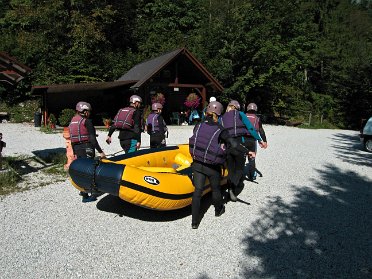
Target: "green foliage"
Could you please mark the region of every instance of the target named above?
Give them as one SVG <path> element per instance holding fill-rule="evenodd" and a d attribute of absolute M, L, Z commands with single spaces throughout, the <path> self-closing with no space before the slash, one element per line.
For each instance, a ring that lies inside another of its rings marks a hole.
<path fill-rule="evenodd" d="M 57 120 L 54 114 L 50 114 L 48 119 L 48 123 L 52 125 L 54 124 L 54 126 L 57 122 Z"/>
<path fill-rule="evenodd" d="M 33 121 L 34 117 L 34 113 L 40 108 L 40 105 L 38 101 L 33 100 L 29 100 L 29 101 L 22 102 L 15 105 L 10 105 L 5 102 L 0 103 L 0 111 L 5 111 L 9 113 L 10 115 L 10 121 L 16 123 L 29 122 Z"/>
<path fill-rule="evenodd" d="M 372 114 L 371 70 L 372 54 L 372 17 L 370 1 L 328 0 L 284 1 L 240 0 L 229 1 L 215 0 L 177 0 L 79 1 L 4 1 L 0 1 L 0 49 L 8 52 L 33 70 L 31 75 L 15 89 L 0 87 L 0 99 L 13 106 L 29 97 L 30 85 L 103 81 L 115 80 L 136 64 L 165 52 L 181 47 L 186 46 L 224 86 L 225 90 L 219 99 L 226 102 L 233 97 L 242 103 L 257 102 L 261 113 L 286 115 L 306 119 L 306 113 L 322 114 L 332 123 L 341 127 L 353 128 L 360 123 L 360 119 Z M 18 122 L 26 118 L 15 113 Z"/>
<path fill-rule="evenodd" d="M 2 162 L 3 168 L 4 170 L 0 172 L 0 196 L 5 195 L 6 195 L 13 192 L 17 192 L 21 190 L 21 188 L 17 187 L 17 183 L 21 180 L 20 176 L 11 168 L 10 167 L 9 163 L 11 160 L 11 158 L 3 158 L 3 164 Z"/>
<path fill-rule="evenodd" d="M 157 54 L 166 52 L 184 46 L 190 38 L 195 36 L 193 32 L 198 29 L 202 18 L 203 10 L 197 0 L 173 1 L 169 0 L 151 1 L 141 0 L 138 5 L 137 14 L 137 18 L 135 34 L 139 50 L 142 57 L 147 58 L 152 57 Z"/>
<path fill-rule="evenodd" d="M 57 133 L 59 132 L 55 129 L 53 129 L 49 126 L 51 125 L 46 126 L 42 125 L 40 128 L 40 131 L 47 134 L 52 134 Z"/>
<path fill-rule="evenodd" d="M 72 109 L 70 109 L 66 108 L 68 109 L 63 109 L 58 119 L 59 124 L 63 127 L 68 127 L 69 123 L 70 123 L 72 118 L 75 114 L 75 111 Z"/>

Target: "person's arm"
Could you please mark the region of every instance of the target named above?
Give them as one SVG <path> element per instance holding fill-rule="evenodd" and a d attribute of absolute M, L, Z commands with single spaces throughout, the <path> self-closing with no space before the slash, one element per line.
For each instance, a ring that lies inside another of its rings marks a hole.
<path fill-rule="evenodd" d="M 166 133 L 167 129 L 166 125 L 165 124 L 164 117 L 163 119 L 162 115 L 159 115 L 158 117 L 159 129 L 161 133 Z"/>
<path fill-rule="evenodd" d="M 137 109 L 133 114 L 134 125 L 133 130 L 133 131 L 135 135 L 134 139 L 136 139 L 140 144 L 141 142 L 141 113 L 139 109 Z"/>
<path fill-rule="evenodd" d="M 111 137 L 113 133 L 114 133 L 116 129 L 114 125 L 115 124 L 112 124 L 109 129 L 108 135 L 106 139 L 106 143 L 109 144 L 110 144 L 112 140 Z"/>
<path fill-rule="evenodd" d="M 220 139 L 221 140 L 226 143 L 227 150 L 228 149 L 232 150 L 234 149 L 238 151 L 239 152 L 243 153 L 243 154 L 248 152 L 248 149 L 243 145 L 236 140 L 237 139 L 232 138 L 226 129 L 224 129 L 221 133 L 219 137 Z"/>
<path fill-rule="evenodd" d="M 248 118 L 244 113 L 240 111 L 239 114 L 241 117 L 243 123 L 246 127 L 251 135 L 257 140 L 260 142 L 262 141 L 262 139 L 255 129 L 253 125 L 251 123 Z"/>
<path fill-rule="evenodd" d="M 133 114 L 133 119 L 134 123 L 133 132 L 134 135 L 133 140 L 134 138 L 137 142 L 136 145 L 136 149 L 139 150 L 141 145 L 141 132 L 142 118 L 141 111 L 138 109 L 136 109 Z"/>
<path fill-rule="evenodd" d="M 263 128 L 262 123 L 260 118 L 258 118 L 259 127 L 259 131 L 258 131 L 260 135 L 263 140 L 262 144 L 260 144 L 261 147 L 265 149 L 267 148 L 268 144 L 267 145 L 267 140 L 265 132 Z"/>
<path fill-rule="evenodd" d="M 105 155 L 100 146 L 97 140 L 96 139 L 96 131 L 94 127 L 91 119 L 87 119 L 86 118 L 85 125 L 88 131 L 89 135 L 89 140 L 90 142 L 93 146 L 100 154 L 101 157 L 105 157 Z"/>

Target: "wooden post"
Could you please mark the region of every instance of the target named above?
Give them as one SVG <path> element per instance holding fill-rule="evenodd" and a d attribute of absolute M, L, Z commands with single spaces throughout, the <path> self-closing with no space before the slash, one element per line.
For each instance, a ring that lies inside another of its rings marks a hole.
<path fill-rule="evenodd" d="M 205 106 L 207 101 L 206 98 L 206 88 L 203 86 L 201 93 L 200 92 L 202 99 L 202 104 L 203 108 Z"/>

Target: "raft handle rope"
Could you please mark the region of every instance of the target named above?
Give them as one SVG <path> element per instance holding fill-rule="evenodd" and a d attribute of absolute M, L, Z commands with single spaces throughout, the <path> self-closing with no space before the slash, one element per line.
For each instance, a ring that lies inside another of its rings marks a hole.
<path fill-rule="evenodd" d="M 94 164 L 93 162 L 94 167 L 93 174 L 93 179 L 91 185 L 91 189 L 90 189 L 92 193 L 95 192 L 95 193 L 99 193 L 99 191 L 96 184 L 96 170 L 100 163 L 100 157 L 96 158 L 94 158 Z"/>
<path fill-rule="evenodd" d="M 111 157 L 122 152 L 124 152 L 124 150 L 119 150 L 119 151 L 106 155 L 106 157 Z M 142 146 L 141 145 L 140 150 L 145 149 L 151 148 L 151 146 Z M 170 144 L 165 147 L 168 147 L 179 146 L 177 145 L 179 144 Z"/>
<path fill-rule="evenodd" d="M 110 156 L 110 157 L 120 153 L 123 152 L 124 152 L 124 150 L 121 150 L 117 151 L 117 152 L 106 155 L 107 157 Z"/>

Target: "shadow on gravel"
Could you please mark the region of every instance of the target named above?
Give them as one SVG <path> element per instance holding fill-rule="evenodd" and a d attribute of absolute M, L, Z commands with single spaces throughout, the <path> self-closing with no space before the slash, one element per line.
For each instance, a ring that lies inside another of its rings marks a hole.
<path fill-rule="evenodd" d="M 272 197 L 262 209 L 254 224 L 247 232 L 243 242 L 247 262 L 257 256 L 260 267 L 256 269 L 243 268 L 242 273 L 245 278 L 366 278 L 372 278 L 372 244 L 371 240 L 372 224 L 372 187 L 371 182 L 353 172 L 346 172 L 330 164 L 317 171 L 321 174 L 321 179 L 313 181 L 311 188 L 304 185 L 293 186 L 297 194 L 291 203 L 286 203 L 279 197 Z"/>
<path fill-rule="evenodd" d="M 65 161 L 66 155 L 65 157 L 66 149 L 64 148 L 56 148 L 54 149 L 48 149 L 36 151 L 31 152 L 36 156 L 30 157 L 23 156 L 13 157 L 6 157 L 5 160 L 10 167 L 19 175 L 22 176 L 33 173 L 39 172 L 39 171 Z"/>
<path fill-rule="evenodd" d="M 51 149 L 37 150 L 32 152 L 36 157 L 40 159 L 44 162 L 47 163 L 51 163 L 53 162 L 53 158 L 57 155 L 65 155 L 66 153 L 66 148 L 55 148 Z"/>
<path fill-rule="evenodd" d="M 116 214 L 122 217 L 124 216 L 137 219 L 144 221 L 155 222 L 165 222 L 172 221 L 184 218 L 191 214 L 191 206 L 186 207 L 181 209 L 169 211 L 160 211 L 152 210 L 137 206 L 127 202 L 115 196 L 107 195 L 98 201 L 97 205 L 97 209 L 107 212 Z M 203 217 L 205 213 L 211 205 L 211 195 L 207 194 L 202 200 L 201 209 L 201 213 Z"/>
<path fill-rule="evenodd" d="M 358 135 L 347 135 L 339 133 L 334 135 L 335 136 L 331 139 L 335 142 L 332 146 L 336 152 L 337 157 L 346 162 L 357 165 L 364 166 L 372 167 L 372 154 L 364 150 L 364 148 L 360 140 Z"/>
<path fill-rule="evenodd" d="M 144 221 L 155 222 L 165 222 L 172 221 L 184 218 L 191 215 L 191 205 L 181 209 L 168 211 L 159 211 L 148 209 L 134 205 L 123 200 L 118 197 L 110 195 L 106 195 L 106 196 L 100 199 L 97 204 L 97 209 L 103 211 L 116 214 L 120 217 L 124 216 Z M 201 222 L 203 222 L 203 218 L 206 212 L 212 207 L 215 208 L 212 205 L 212 197 L 211 192 L 204 195 L 201 202 L 200 211 L 200 216 Z M 228 199 L 227 189 L 223 188 L 224 190 L 223 195 L 223 199 L 225 204 L 231 201 Z M 238 202 L 248 205 L 251 203 L 245 201 L 238 198 Z"/>

